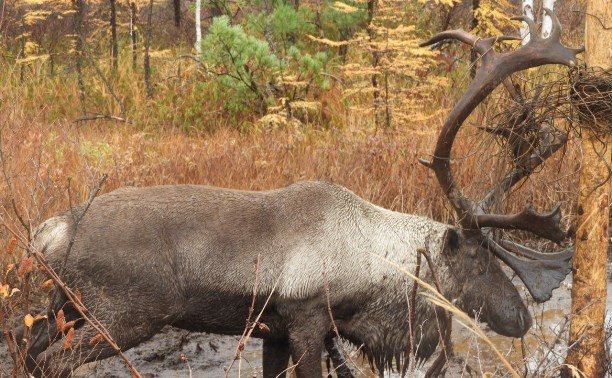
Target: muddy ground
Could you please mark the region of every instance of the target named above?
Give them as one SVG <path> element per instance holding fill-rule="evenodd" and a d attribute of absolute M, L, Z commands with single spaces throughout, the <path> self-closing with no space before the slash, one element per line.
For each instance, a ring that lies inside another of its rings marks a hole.
<path fill-rule="evenodd" d="M 143 376 L 160 378 L 185 377 L 217 378 L 226 376 L 226 370 L 231 363 L 238 344 L 238 337 L 232 337 L 189 332 L 168 327 L 152 339 L 125 353 Z M 536 373 L 551 372 L 562 362 L 566 347 L 565 343 L 568 324 L 566 315 L 569 311 L 571 279 L 567 278 L 559 289 L 555 291 L 552 299 L 545 304 L 539 305 L 532 302 L 530 306 L 534 319 L 534 326 L 524 341 L 524 352 L 519 341 L 497 335 L 491 331 L 486 332 L 498 348 L 516 368 L 520 372 L 528 369 L 527 377 Z M 483 373 L 504 377 L 507 373 L 500 361 L 486 344 L 477 340 L 473 333 L 467 330 L 456 322 L 453 326 L 453 341 L 455 354 L 447 377 L 480 377 Z M 240 361 L 236 361 L 227 377 L 261 377 L 261 341 L 252 338 L 245 347 Z M 121 378 L 132 376 L 118 357 L 82 366 L 74 376 L 81 378 L 98 377 Z M 356 351 L 347 346 L 352 361 L 358 365 L 353 367 L 358 377 L 376 377 L 369 370 L 367 364 L 362 361 Z M 10 374 L 10 360 L 4 343 L 0 343 L 0 378 Z M 411 373 L 412 377 L 422 377 L 427 368 L 428 364 Z M 612 286 L 609 279 L 608 308 L 612 308 Z M 391 373 L 387 377 L 399 377 L 399 374 Z M 612 323 L 608 314 L 608 324 Z M 520 287 L 520 282 L 514 282 Z"/>

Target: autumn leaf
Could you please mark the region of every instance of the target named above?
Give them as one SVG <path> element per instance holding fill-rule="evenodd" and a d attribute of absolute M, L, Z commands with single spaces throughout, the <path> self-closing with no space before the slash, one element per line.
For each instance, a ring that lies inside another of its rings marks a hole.
<path fill-rule="evenodd" d="M 12 264 L 12 263 L 8 265 L 6 270 L 5 274 L 7 274 L 12 270 L 14 269 L 15 265 L 16 264 Z"/>
<path fill-rule="evenodd" d="M 60 309 L 56 315 L 56 328 L 58 332 L 63 332 L 64 326 L 66 322 L 65 321 L 65 317 L 63 309 Z"/>
<path fill-rule="evenodd" d="M 93 346 L 101 341 L 103 337 L 101 333 L 98 333 L 97 335 L 90 339 L 89 344 L 89 346 Z"/>
<path fill-rule="evenodd" d="M 7 244 L 5 249 L 7 254 L 11 254 L 15 249 L 17 244 L 17 239 L 14 237 L 12 237 Z"/>
<path fill-rule="evenodd" d="M 45 281 L 41 286 L 42 289 L 47 289 L 53 285 L 53 280 L 51 279 L 49 279 Z"/>
<path fill-rule="evenodd" d="M 65 332 L 71 328 L 73 328 L 76 322 L 75 320 L 71 320 L 73 321 L 66 322 L 64 326 L 62 328 L 62 333 Z"/>
<path fill-rule="evenodd" d="M 70 328 L 65 337 L 64 344 L 64 349 L 70 349 L 71 346 L 73 341 L 75 332 L 74 328 Z"/>
<path fill-rule="evenodd" d="M 24 323 L 27 328 L 31 328 L 33 326 L 34 320 L 33 316 L 29 314 L 27 314 L 24 318 Z"/>
<path fill-rule="evenodd" d="M 17 275 L 21 277 L 21 276 L 32 271 L 33 263 L 33 258 L 30 256 L 26 256 L 20 263 L 17 271 Z"/>

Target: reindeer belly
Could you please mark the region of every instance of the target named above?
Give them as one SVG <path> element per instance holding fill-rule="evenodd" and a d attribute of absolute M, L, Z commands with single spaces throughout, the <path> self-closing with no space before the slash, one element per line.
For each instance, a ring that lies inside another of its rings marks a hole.
<path fill-rule="evenodd" d="M 201 293 L 195 298 L 188 299 L 182 316 L 171 325 L 188 330 L 199 332 L 207 332 L 228 335 L 241 335 L 247 327 L 252 325 L 257 320 L 254 326 L 252 336 L 257 337 L 275 339 L 286 339 L 287 331 L 285 319 L 277 312 L 275 306 L 269 303 L 264 308 L 265 298 L 257 300 L 250 316 L 252 301 L 252 296 L 246 296 L 217 293 Z"/>

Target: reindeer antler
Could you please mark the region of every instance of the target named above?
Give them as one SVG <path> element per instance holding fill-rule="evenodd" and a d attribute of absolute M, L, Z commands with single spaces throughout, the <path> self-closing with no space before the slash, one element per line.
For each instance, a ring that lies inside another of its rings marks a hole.
<path fill-rule="evenodd" d="M 478 229 L 485 227 L 526 230 L 560 244 L 567 235 L 560 227 L 560 209 L 558 204 L 552 211 L 542 214 L 537 213 L 530 205 L 521 212 L 513 215 L 487 214 L 488 209 L 497 196 L 508 191 L 518 182 L 529 175 L 550 156 L 564 144 L 566 137 L 557 135 L 553 140 L 542 145 L 527 158 L 525 162 L 507 175 L 496 188 L 492 189 L 482 201 L 475 203 L 463 195 L 452 174 L 450 164 L 451 149 L 458 131 L 467 117 L 500 83 L 516 72 L 530 68 L 547 64 L 560 64 L 572 67 L 576 65 L 576 55 L 584 50 L 565 47 L 560 43 L 561 27 L 559 20 L 550 9 L 544 11 L 551 17 L 553 25 L 550 37 L 544 38 L 538 36 L 534 22 L 525 16 L 513 18 L 528 23 L 531 41 L 515 51 L 500 53 L 493 49 L 495 43 L 499 41 L 520 39 L 512 36 L 504 36 L 481 39 L 462 30 L 445 31 L 420 44 L 426 46 L 448 39 L 455 39 L 470 45 L 481 57 L 481 66 L 464 94 L 450 112 L 442 129 L 431 161 L 419 160 L 425 165 L 434 170 L 439 183 L 458 216 L 458 221 L 465 230 L 472 233 L 477 237 L 482 237 L 486 247 L 514 270 L 521 278 L 536 301 L 541 302 L 549 299 L 553 290 L 557 287 L 571 269 L 571 253 L 552 254 L 546 259 L 541 259 L 539 252 L 527 253 L 526 247 L 511 247 L 509 243 L 496 244 Z M 531 261 L 517 259 L 507 250 L 535 259 Z"/>

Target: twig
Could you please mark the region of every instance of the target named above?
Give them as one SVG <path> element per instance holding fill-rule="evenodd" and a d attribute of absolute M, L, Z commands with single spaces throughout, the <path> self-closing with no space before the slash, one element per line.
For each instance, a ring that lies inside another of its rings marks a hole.
<path fill-rule="evenodd" d="M 442 341 L 443 345 L 443 350 L 433 363 L 426 373 L 424 378 L 429 378 L 437 375 L 440 371 L 444 364 L 448 362 L 449 355 L 452 353 L 450 339 L 452 331 L 452 318 L 450 312 L 444 309 L 445 319 L 446 324 L 444 336 Z M 439 293 L 442 293 L 440 284 L 434 269 L 435 267 L 428 252 L 423 249 L 418 249 L 417 252 L 425 257 L 429 267 L 430 272 L 436 288 Z"/>
<path fill-rule="evenodd" d="M 198 57 L 191 54 L 185 53 L 177 55 L 174 59 L 175 61 L 183 58 L 188 59 L 190 59 L 198 63 L 200 63 L 200 59 Z"/>
<path fill-rule="evenodd" d="M 127 120 L 124 118 L 111 115 L 103 114 L 93 114 L 91 115 L 83 116 L 76 119 L 71 122 L 73 123 L 77 123 L 92 120 L 106 119 L 127 123 Z"/>
<path fill-rule="evenodd" d="M 245 328 L 234 353 L 233 359 L 226 371 L 225 377 L 227 378 L 230 371 L 235 361 L 239 359 L 242 351 L 248 339 L 244 337 L 251 332 L 255 324 L 251 322 L 252 315 L 254 312 L 255 305 L 256 303 L 257 291 L 259 283 L 260 257 L 260 255 L 258 254 L 255 266 L 255 279 L 252 296 L 252 300 L 247 317 L 246 322 Z"/>
<path fill-rule="evenodd" d="M 124 104 L 115 93 L 112 87 L 96 63 L 87 47 L 87 43 L 84 37 L 80 33 L 76 36 L 81 40 L 84 50 L 88 59 L 94 68 L 96 72 L 106 87 L 109 92 L 119 105 L 121 110 L 121 114 L 124 115 L 126 114 L 126 109 Z"/>
<path fill-rule="evenodd" d="M 63 265 L 60 272 L 61 273 L 67 264 L 70 253 L 74 243 L 76 239 L 77 230 L 80 223 L 84 216 L 88 210 L 91 204 L 99 192 L 103 184 L 108 176 L 107 174 L 103 174 L 97 185 L 94 189 L 89 198 L 82 212 L 77 216 L 74 215 L 72 204 L 70 197 L 70 181 L 68 181 L 68 189 L 70 204 L 70 208 L 73 217 L 74 231 L 68 244 L 64 261 Z"/>
<path fill-rule="evenodd" d="M 612 29 L 612 26 L 606 26 L 600 17 L 597 16 L 584 11 L 576 10 L 573 9 L 570 11 L 578 13 L 582 13 L 586 15 L 590 16 L 594 18 L 598 21 L 600 25 L 604 30 L 608 30 Z"/>
<path fill-rule="evenodd" d="M 412 357 L 414 353 L 414 338 L 412 326 L 416 315 L 416 310 L 415 306 L 416 302 L 417 285 L 414 281 L 409 304 L 410 306 L 410 311 L 408 319 L 409 337 L 409 344 L 406 351 L 408 359 L 408 363 L 404 363 L 402 370 L 401 376 L 404 377 L 411 362 Z M 415 271 L 415 276 L 419 277 L 420 274 L 421 258 L 420 248 L 417 253 L 417 259 Z"/>
<path fill-rule="evenodd" d="M 119 346 L 115 343 L 107 329 L 92 315 L 90 317 L 89 312 L 79 298 L 61 279 L 53 269 L 49 266 L 41 252 L 36 251 L 34 255 L 38 263 L 51 278 L 57 286 L 59 286 L 68 298 L 74 305 L 75 308 L 86 322 L 92 326 L 121 358 L 130 370 L 134 377 L 139 378 L 143 378 L 140 374 L 122 351 Z"/>
<path fill-rule="evenodd" d="M 234 353 L 234 358 L 226 370 L 225 378 L 227 378 L 235 362 L 239 357 L 241 352 L 246 344 L 256 326 L 261 325 L 259 321 L 271 298 L 275 291 L 277 286 L 280 281 L 280 276 L 276 281 L 271 291 L 263 305 L 261 310 L 253 321 L 250 320 L 255 308 L 257 290 L 259 282 L 259 276 L 260 256 L 259 254 L 256 263 L 256 273 L 255 282 L 253 290 L 253 297 L 252 302 L 247 319 L 245 328 Z"/>
<path fill-rule="evenodd" d="M 181 353 L 180 356 L 181 360 L 187 365 L 189 373 L 189 378 L 192 378 L 192 371 L 191 367 L 189 363 L 189 361 L 185 353 Z"/>
<path fill-rule="evenodd" d="M 28 241 L 31 237 L 31 228 L 28 223 L 25 222 L 17 208 L 15 200 L 14 191 L 11 178 L 8 174 L 6 164 L 6 160 L 4 155 L 3 140 L 1 132 L 0 134 L 0 162 L 2 165 L 2 170 L 6 184 L 7 184 L 11 202 L 12 207 L 15 214 L 17 218 L 21 224 L 27 232 L 28 236 Z"/>
<path fill-rule="evenodd" d="M 107 329 L 92 315 L 90 315 L 86 307 L 81 301 L 79 297 L 66 285 L 55 271 L 48 264 L 42 253 L 35 250 L 34 246 L 28 242 L 17 232 L 4 222 L 5 228 L 15 237 L 27 246 L 27 250 L 35 259 L 37 263 L 47 274 L 53 281 L 57 287 L 61 289 L 77 311 L 88 324 L 91 325 L 121 358 L 132 373 L 135 378 L 142 378 L 133 365 L 121 350 L 119 346 L 115 343 Z"/>

